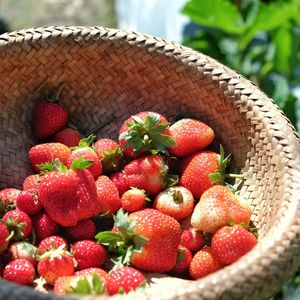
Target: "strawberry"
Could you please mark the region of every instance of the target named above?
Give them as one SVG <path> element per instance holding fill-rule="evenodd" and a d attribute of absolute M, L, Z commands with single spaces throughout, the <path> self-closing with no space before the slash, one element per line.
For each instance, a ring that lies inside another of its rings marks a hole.
<path fill-rule="evenodd" d="M 173 218 L 154 209 L 145 209 L 129 214 L 125 214 L 120 209 L 115 218 L 115 227 L 119 230 L 110 232 L 108 231 L 97 234 L 96 239 L 101 243 L 105 245 L 110 245 L 109 249 L 113 249 L 122 255 L 117 260 L 123 264 L 132 264 L 133 266 L 143 270 L 155 272 L 166 272 L 171 270 L 176 264 L 177 253 L 181 232 L 179 223 Z"/>
<path fill-rule="evenodd" d="M 178 254 L 175 267 L 171 270 L 171 273 L 180 275 L 181 274 L 182 274 L 189 270 L 189 267 L 191 263 L 192 259 L 192 254 L 190 250 L 185 247 L 181 245 L 179 245 L 178 248 Z"/>
<path fill-rule="evenodd" d="M 35 214 L 41 211 L 43 207 L 43 205 L 39 198 L 38 193 L 38 192 L 35 187 L 34 187 L 27 190 L 22 191 L 18 196 L 16 202 L 17 208 L 25 212 L 29 215 Z"/>
<path fill-rule="evenodd" d="M 96 141 L 94 145 L 95 149 L 97 150 L 97 154 L 101 162 L 104 174 L 110 174 L 119 170 L 123 167 L 123 164 L 125 160 L 124 158 L 124 154 L 122 150 L 118 144 L 114 141 L 110 139 L 106 138 L 101 138 Z"/>
<path fill-rule="evenodd" d="M 93 241 L 89 240 L 80 240 L 82 241 L 78 241 L 72 245 L 72 249 L 74 257 L 77 261 L 77 265 L 76 269 L 81 270 L 89 268 L 97 268 L 103 265 L 107 257 L 107 252 L 105 248 L 101 245 Z"/>
<path fill-rule="evenodd" d="M 90 135 L 90 136 L 81 140 L 80 141 L 78 146 L 74 147 L 72 147 L 72 153 L 67 162 L 67 166 L 70 168 L 74 160 L 75 160 L 81 157 L 85 159 L 86 161 L 90 161 L 91 163 L 86 169 L 91 172 L 95 179 L 96 179 L 101 175 L 102 171 L 102 166 L 99 159 L 95 149 L 91 145 L 95 137 L 94 135 Z"/>
<path fill-rule="evenodd" d="M 15 208 L 16 204 L 16 200 L 18 196 L 21 192 L 21 190 L 13 188 L 7 188 L 0 191 L 0 215 L 4 214 L 6 212 L 11 209 Z"/>
<path fill-rule="evenodd" d="M 150 201 L 150 200 L 146 195 L 144 191 L 136 188 L 132 188 L 124 193 L 121 198 L 122 207 L 123 207 L 125 211 L 132 212 L 140 210 L 144 208 L 145 208 L 146 202 L 146 201 Z"/>
<path fill-rule="evenodd" d="M 96 233 L 96 226 L 94 222 L 90 219 L 80 220 L 75 226 L 65 228 L 66 234 L 68 238 L 68 240 L 74 241 L 88 239 L 94 239 L 94 237 Z"/>
<path fill-rule="evenodd" d="M 200 232 L 196 229 L 194 228 L 184 229 L 181 235 L 181 237 L 180 244 L 187 248 L 188 249 L 193 252 L 196 252 L 200 250 L 204 245 L 204 239 Z"/>
<path fill-rule="evenodd" d="M 3 274 L 3 278 L 6 280 L 18 283 L 18 284 L 27 285 L 31 285 L 33 282 L 35 275 L 35 270 L 33 266 L 28 260 L 22 259 L 17 259 L 8 263 L 4 269 Z"/>
<path fill-rule="evenodd" d="M 184 187 L 180 186 L 171 187 L 166 189 L 158 194 L 155 198 L 153 205 L 153 207 L 166 214 L 171 216 L 177 220 L 181 220 L 185 218 L 190 215 L 193 211 L 194 207 L 194 198 L 192 194 L 189 190 Z"/>
<path fill-rule="evenodd" d="M 145 111 L 147 112 L 141 112 L 135 115 L 124 121 L 122 126 L 119 132 L 119 144 L 123 149 L 126 155 L 130 157 L 136 157 L 142 154 L 151 152 L 153 154 L 160 152 L 166 152 L 166 148 L 171 147 L 175 144 L 173 140 L 170 136 L 169 129 L 169 124 L 164 116 L 154 112 Z"/>
<path fill-rule="evenodd" d="M 24 241 L 19 241 L 21 242 L 15 242 L 11 244 L 8 250 L 9 256 L 11 260 L 24 259 L 28 261 L 34 266 L 36 266 L 37 262 L 36 257 L 37 248 L 32 244 L 28 242 Z"/>
<path fill-rule="evenodd" d="M 224 264 L 230 264 L 236 261 L 242 256 L 250 251 L 257 243 L 257 239 L 254 234 L 248 231 L 245 227 L 238 225 L 232 226 L 225 226 L 221 228 L 213 235 L 211 243 L 212 252 L 217 259 Z"/>
<path fill-rule="evenodd" d="M 23 182 L 23 190 L 26 190 L 34 188 L 37 190 L 38 190 L 39 183 L 41 182 L 42 178 L 43 177 L 38 174 L 35 174 L 27 176 Z"/>
<path fill-rule="evenodd" d="M 198 120 L 185 118 L 187 119 L 182 119 L 173 124 L 170 128 L 170 132 L 171 136 L 176 144 L 169 149 L 170 154 L 174 156 L 183 157 L 204 149 L 206 147 L 212 142 L 215 136 L 214 131 L 206 124 Z"/>
<path fill-rule="evenodd" d="M 191 220 L 192 226 L 200 230 L 208 232 L 215 232 L 219 228 L 223 226 L 228 225 L 232 222 L 237 223 L 243 223 L 248 224 L 252 213 L 252 209 L 250 205 L 243 201 L 241 199 L 239 196 L 234 194 L 230 189 L 225 186 L 217 185 L 210 188 L 203 193 L 200 199 L 193 212 Z"/>
<path fill-rule="evenodd" d="M 65 245 L 61 245 L 58 249 L 52 249 L 43 253 L 38 259 L 37 272 L 38 270 L 39 275 L 43 277 L 48 284 L 53 285 L 56 279 L 62 276 L 68 276 L 73 274 L 75 266 L 74 264 L 74 260 L 70 253 L 64 249 Z"/>
<path fill-rule="evenodd" d="M 134 268 L 130 267 L 123 266 L 112 270 L 108 275 L 107 279 L 107 283 L 106 287 L 109 294 L 112 295 L 122 292 L 124 293 L 128 293 L 135 290 L 140 287 L 145 285 L 146 281 L 146 280 L 142 273 Z"/>
<path fill-rule="evenodd" d="M 44 178 L 39 187 L 39 196 L 44 206 L 46 212 L 50 218 L 59 224 L 66 227 L 76 225 L 78 221 L 94 216 L 99 212 L 96 187 L 94 179 L 92 175 L 88 170 L 84 169 L 92 163 L 81 158 L 80 158 L 72 162 L 70 169 L 58 161 L 54 161 L 52 166 L 55 170 L 44 175 Z"/>
<path fill-rule="evenodd" d="M 127 185 L 126 179 L 126 175 L 122 172 L 117 172 L 113 174 L 110 177 L 111 180 L 117 188 L 120 196 L 122 196 L 126 191 L 130 189 L 130 186 Z"/>
<path fill-rule="evenodd" d="M 215 272 L 223 267 L 223 264 L 219 261 L 215 257 L 212 252 L 211 247 L 204 247 L 204 248 L 198 251 L 194 256 L 191 263 L 189 268 L 189 272 L 190 276 L 194 279 L 198 279 L 207 275 L 211 273 Z"/>
<path fill-rule="evenodd" d="M 4 224 L 0 222 L 0 254 L 7 249 L 9 242 L 7 239 L 9 235 L 9 232 L 7 228 Z"/>
<path fill-rule="evenodd" d="M 59 88 L 59 89 L 55 96 L 50 99 L 44 100 L 38 103 L 35 107 L 33 113 L 33 133 L 36 138 L 40 139 L 44 139 L 49 137 L 64 127 L 65 127 L 68 121 L 69 114 L 67 109 L 63 106 L 59 96 L 63 87 L 63 83 Z"/>
<path fill-rule="evenodd" d="M 64 164 L 66 164 L 71 154 L 71 150 L 66 146 L 62 144 L 58 143 L 47 143 L 43 144 L 39 144 L 34 146 L 30 148 L 28 156 L 30 161 L 31 165 L 35 171 L 39 172 L 43 170 L 43 166 L 39 166 L 46 163 L 51 163 L 54 159 L 58 159 Z"/>
<path fill-rule="evenodd" d="M 52 249 L 56 249 L 60 247 L 64 246 L 63 249 L 68 250 L 69 248 L 69 246 L 66 240 L 60 236 L 49 236 L 41 241 L 38 246 L 38 249 L 40 253 L 43 253 Z"/>
<path fill-rule="evenodd" d="M 32 215 L 32 220 L 35 233 L 37 241 L 41 241 L 46 238 L 55 234 L 56 234 L 59 228 L 59 224 L 54 221 L 43 211 L 38 214 L 33 216 Z"/>
<path fill-rule="evenodd" d="M 107 176 L 103 175 L 96 180 L 96 187 L 97 191 L 98 203 L 99 213 L 104 214 L 114 214 L 118 211 L 121 206 L 121 202 L 117 188 L 111 180 Z"/>
<path fill-rule="evenodd" d="M 32 231 L 32 223 L 30 217 L 24 212 L 20 210 L 16 209 L 15 210 L 11 210 L 6 213 L 3 217 L 2 219 L 4 222 L 10 233 L 10 235 L 8 239 L 11 239 L 17 241 L 29 237 Z"/>
<path fill-rule="evenodd" d="M 105 281 L 106 281 L 108 275 L 107 272 L 100 268 L 90 267 L 92 268 L 83 269 L 75 272 L 74 275 L 91 275 L 96 274 L 102 279 Z"/>
<path fill-rule="evenodd" d="M 56 133 L 51 141 L 53 143 L 60 143 L 66 145 L 67 147 L 71 147 L 78 146 L 78 145 L 80 141 L 80 133 L 78 130 L 71 128 L 64 128 Z"/>

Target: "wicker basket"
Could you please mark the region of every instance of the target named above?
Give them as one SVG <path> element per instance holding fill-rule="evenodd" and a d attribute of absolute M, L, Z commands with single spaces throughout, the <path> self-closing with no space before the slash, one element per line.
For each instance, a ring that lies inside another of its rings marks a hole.
<path fill-rule="evenodd" d="M 156 285 L 144 294 L 117 298 L 154 299 L 266 299 L 279 289 L 300 262 L 300 143 L 297 134 L 287 119 L 274 103 L 253 84 L 225 66 L 206 56 L 174 43 L 139 33 L 95 27 L 51 27 L 18 31 L 0 36 L 0 132 L 0 188 L 11 186 L 21 186 L 21 182 L 31 170 L 27 158 L 28 149 L 36 142 L 32 139 L 30 127 L 32 108 L 47 90 L 51 92 L 58 83 L 65 81 L 66 85 L 63 94 L 66 104 L 71 110 L 71 121 L 85 131 L 114 113 L 118 116 L 117 121 L 101 130 L 101 135 L 116 138 L 119 125 L 129 115 L 144 110 L 158 111 L 171 119 L 180 111 L 188 112 L 192 116 L 208 122 L 214 129 L 227 151 L 233 153 L 235 170 L 244 173 L 246 177 L 241 186 L 241 193 L 254 207 L 253 219 L 259 229 L 260 237 L 258 245 L 236 263 L 198 281 L 180 281 L 168 278 L 164 285 Z M 32 289 L 0 281 L 0 299 L 59 299 L 53 295 L 36 292 Z M 36 90 L 42 82 L 46 82 L 41 90 Z"/>

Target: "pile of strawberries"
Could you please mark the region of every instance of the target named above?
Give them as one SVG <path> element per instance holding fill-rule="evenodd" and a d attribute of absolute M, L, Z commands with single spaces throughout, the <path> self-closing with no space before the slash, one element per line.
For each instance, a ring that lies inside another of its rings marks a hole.
<path fill-rule="evenodd" d="M 231 264 L 248 252 L 257 244 L 257 236 L 250 226 L 252 209 L 232 188 L 227 182 L 228 178 L 238 176 L 224 172 L 230 160 L 229 156 L 225 157 L 223 148 L 217 153 L 206 148 L 216 139 L 213 129 L 199 120 L 184 118 L 170 124 L 164 116 L 155 112 L 141 112 L 126 119 L 120 129 L 118 143 L 108 138 L 95 139 L 93 134 L 81 140 L 78 130 L 67 128 L 69 113 L 56 96 L 53 100 L 40 101 L 36 106 L 33 115 L 33 135 L 43 143 L 32 146 L 28 154 L 29 161 L 35 173 L 28 176 L 23 183 L 23 190 L 8 187 L 0 192 L 0 272 L 2 278 L 21 284 L 35 286 L 38 279 L 59 295 L 72 293 L 93 294 L 128 292 L 146 286 L 144 271 L 166 273 L 188 279 L 198 279 Z"/>

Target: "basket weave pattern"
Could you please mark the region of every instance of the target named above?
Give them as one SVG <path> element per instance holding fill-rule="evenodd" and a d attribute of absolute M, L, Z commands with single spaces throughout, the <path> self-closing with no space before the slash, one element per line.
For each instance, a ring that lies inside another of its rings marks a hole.
<path fill-rule="evenodd" d="M 71 122 L 87 131 L 114 113 L 118 116 L 117 121 L 101 130 L 101 136 L 117 137 L 117 130 L 125 118 L 139 111 L 150 110 L 159 112 L 171 119 L 180 111 L 206 122 L 214 128 L 218 139 L 233 156 L 234 170 L 245 174 L 245 181 L 235 183 L 241 185 L 241 194 L 253 205 L 254 211 L 253 219 L 259 230 L 260 236 L 259 244 L 251 252 L 232 265 L 201 280 L 184 282 L 165 289 L 151 289 L 142 297 L 150 299 L 266 299 L 275 292 L 300 263 L 300 144 L 298 135 L 275 103 L 246 79 L 213 59 L 177 44 L 144 34 L 96 27 L 50 27 L 19 31 L 0 36 L 0 129 L 0 188 L 12 186 L 20 187 L 23 179 L 31 172 L 27 157 L 28 150 L 35 142 L 32 137 L 30 125 L 32 108 L 45 92 L 50 92 L 62 81 L 66 82 L 63 98 L 71 114 Z M 0 281 L 0 299 L 60 299 L 50 294 L 36 293 L 31 289 Z M 43 89 L 37 89 L 43 81 Z"/>

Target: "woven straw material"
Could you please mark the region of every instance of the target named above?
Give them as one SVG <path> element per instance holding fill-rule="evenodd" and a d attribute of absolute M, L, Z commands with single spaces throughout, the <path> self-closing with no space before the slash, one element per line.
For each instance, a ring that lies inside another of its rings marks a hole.
<path fill-rule="evenodd" d="M 52 92 L 61 81 L 66 82 L 62 96 L 71 113 L 71 122 L 78 125 L 82 130 L 89 130 L 114 113 L 117 117 L 116 121 L 103 129 L 98 136 L 117 138 L 118 129 L 125 118 L 137 112 L 148 110 L 160 112 L 172 120 L 180 110 L 213 126 L 219 140 L 227 152 L 233 154 L 233 171 L 238 171 L 245 175 L 245 179 L 241 184 L 241 193 L 254 207 L 253 219 L 259 230 L 260 236 L 258 245 L 236 263 L 200 280 L 190 281 L 168 278 L 163 279 L 143 294 L 138 294 L 138 299 L 266 299 L 276 292 L 294 271 L 300 261 L 300 146 L 299 137 L 289 122 L 273 101 L 247 80 L 232 70 L 204 55 L 174 43 L 151 36 L 133 32 L 95 27 L 50 27 L 18 31 L 0 36 L 0 165 L 0 188 L 15 186 L 20 188 L 23 179 L 31 172 L 27 157 L 28 150 L 36 142 L 32 137 L 30 125 L 34 104 L 43 97 L 45 92 Z M 39 293 L 30 288 L 17 286 L 0 280 L 0 299 L 59 299 L 52 294 Z M 137 297 L 135 293 L 131 296 L 116 296 L 122 299 Z M 43 88 L 37 89 L 43 83 Z"/>

